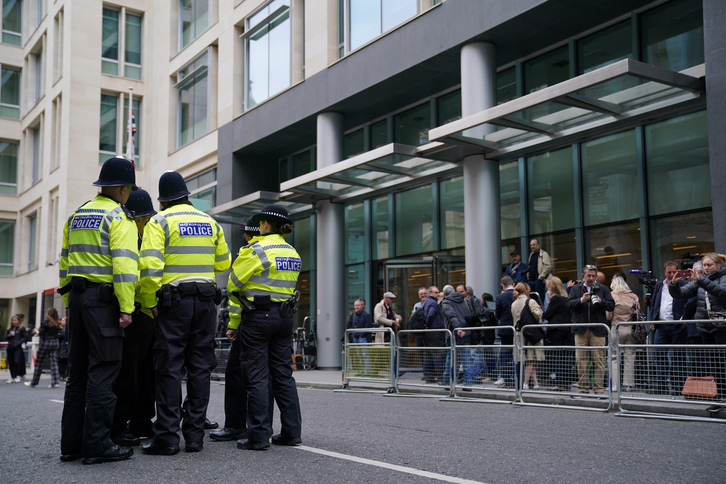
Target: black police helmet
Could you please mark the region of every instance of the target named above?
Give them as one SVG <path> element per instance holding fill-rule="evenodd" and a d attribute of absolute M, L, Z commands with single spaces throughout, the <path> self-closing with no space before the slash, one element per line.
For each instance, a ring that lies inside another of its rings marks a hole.
<path fill-rule="evenodd" d="M 120 156 L 116 156 L 106 160 L 101 169 L 98 180 L 92 184 L 95 186 L 131 186 L 133 190 L 137 190 L 135 176 L 135 171 L 133 163 L 127 158 Z"/>
<path fill-rule="evenodd" d="M 146 190 L 140 189 L 131 193 L 125 205 L 127 209 L 133 213 L 134 217 L 141 217 L 156 214 L 150 195 Z"/>
<path fill-rule="evenodd" d="M 160 177 L 159 184 L 159 196 L 156 200 L 165 202 L 179 199 L 189 195 L 190 193 L 182 176 L 178 173 L 174 171 L 167 171 Z"/>
<path fill-rule="evenodd" d="M 259 223 L 254 223 L 254 217 L 250 216 L 246 221 L 244 228 L 245 233 L 251 236 L 256 236 L 260 235 L 260 230 Z"/>
<path fill-rule="evenodd" d="M 288 216 L 288 212 L 283 206 L 272 204 L 264 206 L 261 212 L 252 217 L 252 223 L 258 225 L 261 220 L 281 222 L 288 224 L 292 224 L 292 222 Z"/>

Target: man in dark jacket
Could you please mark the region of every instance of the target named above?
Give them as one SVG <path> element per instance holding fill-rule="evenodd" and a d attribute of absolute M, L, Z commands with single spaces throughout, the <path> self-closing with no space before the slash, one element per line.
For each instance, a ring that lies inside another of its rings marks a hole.
<path fill-rule="evenodd" d="M 438 300 L 440 292 L 436 286 L 432 286 L 428 288 L 428 297 L 424 300 L 422 309 L 425 320 L 425 329 L 436 330 L 444 329 L 444 325 Z M 442 372 L 441 368 L 445 357 L 443 350 L 424 350 L 425 352 L 423 367 L 424 372 L 424 376 L 426 383 L 435 383 L 438 375 Z M 442 330 L 423 333 L 424 347 L 431 348 L 441 348 L 445 346 L 445 334 Z"/>
<path fill-rule="evenodd" d="M 614 309 L 615 303 L 607 286 L 597 284 L 596 279 L 598 274 L 597 267 L 593 265 L 586 265 L 582 273 L 583 282 L 576 284 L 570 291 L 566 306 L 572 311 L 572 323 L 601 323 L 608 324 L 606 312 Z M 575 326 L 572 330 L 575 335 L 575 346 L 580 347 L 599 347 L 595 350 L 576 350 L 576 361 L 579 377 L 577 385 L 579 393 L 589 393 L 590 387 L 588 366 L 591 353 L 593 363 L 595 367 L 594 380 L 594 390 L 596 394 L 603 394 L 607 390 L 604 384 L 605 364 L 608 342 L 607 338 L 609 331 L 602 327 Z"/>
<path fill-rule="evenodd" d="M 453 335 L 457 346 L 471 346 L 471 332 L 464 330 L 473 317 L 470 313 L 468 305 L 463 294 L 455 291 L 453 286 L 447 285 L 443 288 L 444 298 L 441 304 L 445 327 L 451 331 Z M 470 348 L 463 348 L 457 352 L 460 356 L 460 362 L 464 368 L 464 386 L 471 386 L 473 375 L 473 364 Z M 443 381 L 444 385 L 448 385 L 450 380 L 450 352 L 447 356 L 446 364 L 443 375 Z M 454 364 L 455 372 L 459 364 Z"/>
<path fill-rule="evenodd" d="M 529 266 L 521 261 L 521 253 L 517 250 L 513 250 L 510 254 L 511 260 L 512 260 L 511 264 L 506 267 L 505 272 L 506 275 L 511 277 L 513 281 L 518 282 L 527 282 L 527 275 L 529 270 Z"/>
<path fill-rule="evenodd" d="M 354 312 L 352 312 L 350 317 L 351 321 L 351 328 L 356 329 L 366 329 L 372 327 L 371 316 L 365 310 L 365 300 L 359 299 L 354 302 Z M 360 363 L 359 368 L 363 376 L 370 374 L 370 360 L 367 347 L 351 347 L 353 354 L 350 359 L 351 363 L 357 359 Z M 372 333 L 368 332 L 354 333 L 351 333 L 353 343 L 370 343 L 372 339 Z"/>
<path fill-rule="evenodd" d="M 503 328 L 497 330 L 501 345 L 510 348 L 502 348 L 499 355 L 497 366 L 500 372 L 500 377 L 495 383 L 498 387 L 513 382 L 513 366 L 512 349 L 514 334 L 513 330 L 508 328 Z M 499 326 L 513 326 L 513 318 L 511 312 L 511 308 L 514 298 L 514 280 L 509 276 L 504 276 L 501 280 L 502 292 L 496 297 L 495 304 L 495 316 L 499 322 Z"/>

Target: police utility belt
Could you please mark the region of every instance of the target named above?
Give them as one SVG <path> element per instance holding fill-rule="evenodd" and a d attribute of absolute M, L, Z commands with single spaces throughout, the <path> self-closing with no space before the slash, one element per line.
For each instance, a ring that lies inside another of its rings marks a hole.
<path fill-rule="evenodd" d="M 289 299 L 281 302 L 272 302 L 270 295 L 260 296 L 254 296 L 254 302 L 241 295 L 240 290 L 232 293 L 240 302 L 240 306 L 243 313 L 248 312 L 253 312 L 257 310 L 267 310 L 273 308 L 279 307 L 282 316 L 286 317 L 297 312 L 298 309 L 297 304 L 300 297 L 300 291 L 295 291 L 294 293 Z"/>
<path fill-rule="evenodd" d="M 72 291 L 77 294 L 80 294 L 84 292 L 88 289 L 96 288 L 100 299 L 107 302 L 114 300 L 115 296 L 112 283 L 97 283 L 89 281 L 87 279 L 80 277 L 73 277 L 70 282 L 57 289 L 57 291 L 60 295 L 64 295 Z"/>
<path fill-rule="evenodd" d="M 181 283 L 175 286 L 168 284 L 162 285 L 156 294 L 161 303 L 165 307 L 171 307 L 172 302 L 179 302 L 184 297 L 197 296 L 201 299 L 205 300 L 212 299 L 217 306 L 222 301 L 222 295 L 221 291 L 215 283 L 210 283 L 191 282 L 187 283 Z"/>

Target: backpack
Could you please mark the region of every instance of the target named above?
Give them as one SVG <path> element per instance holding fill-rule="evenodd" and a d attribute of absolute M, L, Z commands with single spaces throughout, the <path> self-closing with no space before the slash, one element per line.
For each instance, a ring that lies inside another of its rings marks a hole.
<path fill-rule="evenodd" d="M 531 344 L 535 344 L 544 338 L 544 330 L 539 322 L 532 313 L 530 307 L 530 298 L 527 298 L 519 319 L 515 327 L 516 331 L 522 331 L 523 327 L 529 325 L 536 326 L 527 329 L 523 334 L 526 340 Z"/>
<path fill-rule="evenodd" d="M 414 312 L 411 316 L 409 320 L 409 325 L 410 329 L 419 330 L 426 329 L 426 324 L 423 307 L 420 308 L 420 309 Z"/>

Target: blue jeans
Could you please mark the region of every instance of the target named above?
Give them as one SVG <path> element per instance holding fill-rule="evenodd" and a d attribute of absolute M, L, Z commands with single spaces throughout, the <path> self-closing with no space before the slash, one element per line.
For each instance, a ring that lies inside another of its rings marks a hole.
<path fill-rule="evenodd" d="M 472 348 L 462 348 L 457 350 L 457 362 L 454 369 L 454 375 L 456 375 L 458 371 L 458 364 L 461 363 L 464 369 L 464 385 L 471 385 L 474 374 L 474 363 L 472 359 Z M 447 353 L 445 368 L 443 372 L 443 385 L 449 385 L 450 379 L 450 372 L 451 352 Z M 455 336 L 456 345 L 470 345 L 472 336 L 468 335 L 463 337 Z"/>
<path fill-rule="evenodd" d="M 360 362 L 360 367 L 361 373 L 366 374 L 370 373 L 371 363 L 368 351 L 368 349 L 364 347 L 355 347 L 355 354 L 358 358 Z M 353 336 L 353 343 L 369 343 L 367 335 L 358 335 L 354 333 Z"/>

